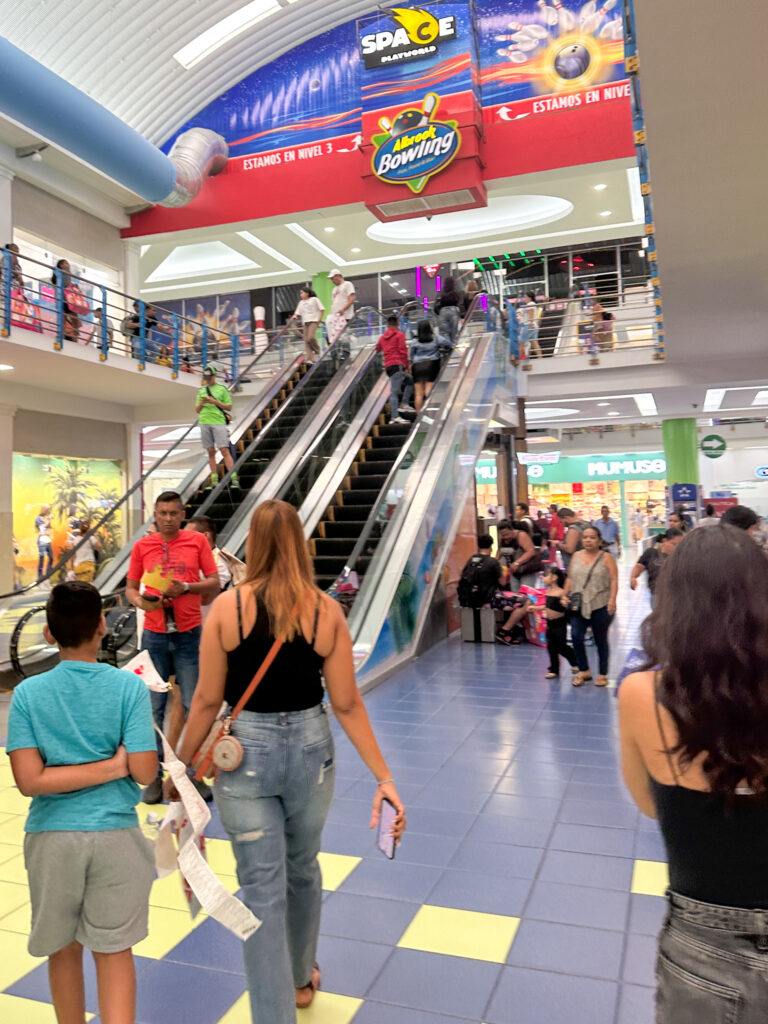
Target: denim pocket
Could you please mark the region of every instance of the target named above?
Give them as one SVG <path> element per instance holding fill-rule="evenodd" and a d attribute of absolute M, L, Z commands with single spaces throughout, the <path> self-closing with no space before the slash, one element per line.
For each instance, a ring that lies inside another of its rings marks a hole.
<path fill-rule="evenodd" d="M 275 795 L 278 787 L 278 765 L 272 749 L 269 744 L 247 740 L 239 737 L 243 750 L 243 759 L 238 768 L 231 772 L 222 771 L 218 775 L 216 788 L 222 795 L 247 799 L 251 798 Z"/>
<path fill-rule="evenodd" d="M 742 1002 L 739 992 L 722 983 L 709 980 L 682 968 L 660 951 L 657 961 L 657 1009 L 656 1024 L 739 1024 Z"/>
<path fill-rule="evenodd" d="M 328 737 L 318 742 L 305 745 L 303 749 L 303 755 L 307 777 L 308 785 L 311 791 L 316 787 L 333 784 L 334 776 L 334 750 L 332 738 Z"/>

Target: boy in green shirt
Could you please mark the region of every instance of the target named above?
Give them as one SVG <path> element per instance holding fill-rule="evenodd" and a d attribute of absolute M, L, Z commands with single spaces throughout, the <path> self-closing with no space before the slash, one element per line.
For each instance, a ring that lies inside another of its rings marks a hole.
<path fill-rule="evenodd" d="M 227 473 L 233 471 L 234 461 L 230 450 L 228 425 L 232 406 L 231 397 L 224 385 L 216 384 L 216 372 L 214 367 L 209 365 L 203 371 L 203 385 L 199 390 L 197 395 L 196 410 L 201 433 L 201 444 L 207 452 L 211 474 L 208 489 L 216 486 L 219 480 L 216 462 L 216 450 L 220 450 Z M 237 473 L 232 472 L 231 485 L 238 488 L 239 484 Z"/>

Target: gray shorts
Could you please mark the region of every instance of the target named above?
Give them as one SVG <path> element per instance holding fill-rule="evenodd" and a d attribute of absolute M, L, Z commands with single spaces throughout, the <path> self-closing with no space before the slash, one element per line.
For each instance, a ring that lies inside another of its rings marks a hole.
<path fill-rule="evenodd" d="M 229 432 L 227 424 L 200 424 L 202 446 L 206 449 L 214 448 L 219 449 L 224 449 L 229 447 Z"/>
<path fill-rule="evenodd" d="M 25 834 L 24 852 L 30 892 L 32 919 L 28 948 L 32 956 L 50 956 L 75 941 L 96 953 L 114 953 L 129 949 L 147 936 L 149 895 L 155 876 L 153 847 L 138 828 L 95 832 L 55 831 Z"/>

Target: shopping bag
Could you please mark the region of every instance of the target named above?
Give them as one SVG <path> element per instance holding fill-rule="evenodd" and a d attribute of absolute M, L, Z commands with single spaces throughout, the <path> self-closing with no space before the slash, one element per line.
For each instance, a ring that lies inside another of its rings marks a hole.
<path fill-rule="evenodd" d="M 533 588 L 526 585 L 521 585 L 518 592 L 521 596 L 525 596 L 534 606 L 530 613 L 523 622 L 527 643 L 539 646 L 546 646 L 546 621 L 544 617 L 544 611 L 546 596 L 546 588 Z"/>

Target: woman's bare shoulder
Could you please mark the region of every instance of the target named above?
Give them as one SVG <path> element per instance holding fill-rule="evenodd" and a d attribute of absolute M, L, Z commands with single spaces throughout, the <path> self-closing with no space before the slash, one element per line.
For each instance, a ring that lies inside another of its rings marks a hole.
<path fill-rule="evenodd" d="M 625 678 L 621 684 L 618 695 L 620 703 L 624 708 L 631 706 L 638 708 L 642 705 L 651 704 L 655 698 L 656 686 L 656 673 L 650 670 L 632 673 Z"/>

